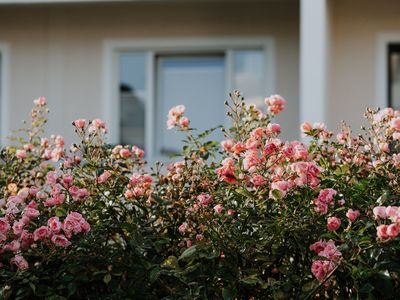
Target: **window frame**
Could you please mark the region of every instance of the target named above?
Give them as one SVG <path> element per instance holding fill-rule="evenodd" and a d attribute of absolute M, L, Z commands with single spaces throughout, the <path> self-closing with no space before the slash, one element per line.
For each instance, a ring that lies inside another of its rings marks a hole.
<path fill-rule="evenodd" d="M 145 140 L 146 156 L 147 160 L 152 161 L 158 159 L 155 147 L 156 143 L 157 125 L 155 121 L 157 89 L 156 74 L 157 76 L 157 55 L 168 54 L 197 54 L 215 52 L 224 52 L 226 61 L 225 68 L 226 75 L 225 92 L 227 95 L 233 88 L 233 50 L 258 49 L 263 49 L 265 61 L 265 95 L 272 94 L 275 88 L 275 48 L 274 41 L 271 37 L 261 36 L 256 37 L 228 37 L 206 38 L 179 38 L 157 39 L 138 39 L 104 40 L 103 44 L 102 115 L 103 119 L 107 122 L 109 131 L 108 142 L 112 144 L 119 144 L 120 130 L 120 116 L 119 93 L 118 87 L 119 81 L 119 54 L 125 52 L 142 52 L 146 54 L 146 100 L 148 101 L 145 114 Z"/>
<path fill-rule="evenodd" d="M 2 42 L 0 40 L 0 102 L 0 145 L 7 145 L 7 137 L 9 134 L 9 92 L 10 70 L 10 47 L 8 43 Z"/>

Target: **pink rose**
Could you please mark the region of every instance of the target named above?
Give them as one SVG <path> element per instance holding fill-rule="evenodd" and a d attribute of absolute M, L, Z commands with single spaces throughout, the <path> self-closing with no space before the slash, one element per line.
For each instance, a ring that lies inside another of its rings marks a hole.
<path fill-rule="evenodd" d="M 49 219 L 47 223 L 48 227 L 49 228 L 51 232 L 55 233 L 59 233 L 62 228 L 62 223 L 60 222 L 58 217 L 53 217 Z"/>
<path fill-rule="evenodd" d="M 394 239 L 399 233 L 399 229 L 397 224 L 392 224 L 388 226 L 386 232 L 389 238 Z"/>
<path fill-rule="evenodd" d="M 124 148 L 120 150 L 119 153 L 122 158 L 127 158 L 131 157 L 131 153 L 129 149 Z"/>
<path fill-rule="evenodd" d="M 40 213 L 37 209 L 28 207 L 26 208 L 25 208 L 24 212 L 24 216 L 25 216 L 31 219 L 37 218 L 40 214 Z"/>
<path fill-rule="evenodd" d="M 182 117 L 179 121 L 180 126 L 184 128 L 188 128 L 190 122 L 188 118 L 186 117 Z"/>
<path fill-rule="evenodd" d="M 387 229 L 387 225 L 382 224 L 384 225 L 380 225 L 376 228 L 377 230 L 377 235 L 380 240 L 383 240 L 388 238 Z"/>
<path fill-rule="evenodd" d="M 188 224 L 185 222 L 183 223 L 179 226 L 178 231 L 182 234 L 184 234 L 186 231 L 188 227 Z"/>
<path fill-rule="evenodd" d="M 323 282 L 326 277 L 327 276 L 334 270 L 335 266 L 336 265 L 332 262 L 328 260 L 317 260 L 312 263 L 311 270 L 313 274 L 316 278 L 318 281 Z"/>
<path fill-rule="evenodd" d="M 27 154 L 25 150 L 19 149 L 16 151 L 16 157 L 20 159 L 23 159 L 27 157 Z"/>
<path fill-rule="evenodd" d="M 269 135 L 276 135 L 280 133 L 281 132 L 281 128 L 279 124 L 273 123 L 269 123 L 267 127 L 266 132 Z"/>
<path fill-rule="evenodd" d="M 223 211 L 224 207 L 220 204 L 216 204 L 218 205 L 214 206 L 214 208 L 213 208 L 216 213 L 219 214 Z"/>
<path fill-rule="evenodd" d="M 204 205 L 203 206 L 210 204 L 212 201 L 212 196 L 208 194 L 204 193 L 201 194 L 197 196 L 197 200 L 199 201 L 200 205 Z"/>
<path fill-rule="evenodd" d="M 38 98 L 33 101 L 34 103 L 34 105 L 39 106 L 44 106 L 46 104 L 46 100 L 45 97 L 40 97 Z"/>
<path fill-rule="evenodd" d="M 225 140 L 221 142 L 221 145 L 224 151 L 226 151 L 231 152 L 234 145 L 234 141 L 231 139 L 227 139 L 229 140 Z"/>
<path fill-rule="evenodd" d="M 229 217 L 230 216 L 234 216 L 235 215 L 235 211 L 232 209 L 228 209 L 227 213 Z"/>
<path fill-rule="evenodd" d="M 132 146 L 132 153 L 134 153 L 136 157 L 141 158 L 143 158 L 145 154 L 144 150 L 143 150 L 140 148 L 136 146 Z"/>
<path fill-rule="evenodd" d="M 7 233 L 10 229 L 11 228 L 9 223 L 7 219 L 5 217 L 1 217 L 3 218 L 0 218 L 0 232 L 3 233 Z"/>
<path fill-rule="evenodd" d="M 33 234 L 34 238 L 35 241 L 44 239 L 48 237 L 49 235 L 49 231 L 47 227 L 46 226 L 42 226 L 35 230 Z"/>
<path fill-rule="evenodd" d="M 86 119 L 78 119 L 74 121 L 73 124 L 75 126 L 80 129 L 83 129 L 85 127 L 87 122 Z"/>
<path fill-rule="evenodd" d="M 23 230 L 24 225 L 25 226 L 24 222 L 20 221 L 15 221 L 13 225 L 13 231 L 16 236 L 22 235 L 21 234 Z"/>
<path fill-rule="evenodd" d="M 306 134 L 312 131 L 312 129 L 313 129 L 311 124 L 309 122 L 306 122 L 302 123 L 301 127 L 301 131 Z"/>
<path fill-rule="evenodd" d="M 15 255 L 11 260 L 10 262 L 13 264 L 15 264 L 19 270 L 24 270 L 28 269 L 29 266 L 27 261 L 25 260 L 23 256 L 19 255 Z"/>
<path fill-rule="evenodd" d="M 111 173 L 110 172 L 106 170 L 107 171 L 105 171 L 98 177 L 97 182 L 100 184 L 106 183 L 111 175 Z"/>
<path fill-rule="evenodd" d="M 373 208 L 373 213 L 375 217 L 376 218 L 385 219 L 387 217 L 386 212 L 386 207 L 382 206 L 378 206 Z"/>
<path fill-rule="evenodd" d="M 273 114 L 278 114 L 282 111 L 284 110 L 286 101 L 279 95 L 273 95 L 265 99 L 265 103 L 268 107 L 268 111 Z"/>
<path fill-rule="evenodd" d="M 350 208 L 347 212 L 346 215 L 347 218 L 352 222 L 354 222 L 360 215 L 360 214 L 359 210 L 354 210 Z"/>
<path fill-rule="evenodd" d="M 71 243 L 64 235 L 60 235 L 61 234 L 57 235 L 53 235 L 51 239 L 51 240 L 56 246 L 63 247 L 67 247 L 72 244 Z"/>
<path fill-rule="evenodd" d="M 339 228 L 341 224 L 341 220 L 339 218 L 335 217 L 329 217 L 327 221 L 327 227 L 328 231 L 335 231 Z"/>

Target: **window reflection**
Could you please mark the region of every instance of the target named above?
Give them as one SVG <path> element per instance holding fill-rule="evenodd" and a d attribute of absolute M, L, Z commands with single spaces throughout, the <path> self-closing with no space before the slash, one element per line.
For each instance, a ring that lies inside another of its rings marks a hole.
<path fill-rule="evenodd" d="M 120 143 L 125 144 L 136 145 L 144 150 L 145 144 L 145 88 L 146 84 L 145 79 L 145 53 L 124 53 L 120 55 L 120 139 Z"/>
<path fill-rule="evenodd" d="M 259 49 L 246 49 L 242 50 L 233 50 L 233 79 L 234 89 L 239 89 L 244 96 L 247 103 L 252 104 L 256 104 L 257 106 L 261 106 L 265 95 L 265 63 L 263 50 Z"/>

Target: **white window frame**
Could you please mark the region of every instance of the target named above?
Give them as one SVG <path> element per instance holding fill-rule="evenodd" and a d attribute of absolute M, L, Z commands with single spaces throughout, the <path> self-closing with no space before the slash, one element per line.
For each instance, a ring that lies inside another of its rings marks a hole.
<path fill-rule="evenodd" d="M 155 83 L 156 79 L 156 60 L 155 58 L 157 54 L 176 53 L 191 53 L 220 51 L 226 53 L 226 59 L 225 70 L 227 75 L 225 87 L 226 95 L 232 90 L 233 86 L 232 73 L 233 75 L 233 51 L 245 49 L 263 49 L 265 60 L 265 95 L 273 94 L 275 87 L 275 48 L 274 41 L 271 37 L 261 36 L 255 37 L 235 37 L 201 38 L 137 39 L 107 40 L 103 41 L 103 78 L 102 107 L 103 119 L 107 122 L 109 131 L 108 142 L 112 144 L 119 143 L 120 129 L 120 116 L 119 93 L 118 87 L 119 81 L 119 54 L 123 52 L 142 52 L 146 53 L 146 88 L 147 92 L 146 99 L 147 102 L 145 112 L 145 139 L 146 157 L 149 161 L 153 161 L 156 157 L 154 151 L 156 127 L 156 123 L 154 117 L 154 113 L 156 105 Z"/>
<path fill-rule="evenodd" d="M 10 47 L 8 43 L 0 42 L 1 66 L 0 70 L 1 76 L 0 75 L 1 80 L 0 85 L 0 119 L 0 145 L 7 145 L 7 137 L 9 134 L 9 100 L 9 89 L 10 75 L 11 77 L 10 70 Z"/>
<path fill-rule="evenodd" d="M 383 33 L 379 33 L 377 37 L 376 58 L 376 105 L 381 108 L 388 107 L 388 93 L 387 89 L 388 85 L 388 67 L 387 48 L 390 43 L 400 43 L 400 32 L 387 32 Z"/>

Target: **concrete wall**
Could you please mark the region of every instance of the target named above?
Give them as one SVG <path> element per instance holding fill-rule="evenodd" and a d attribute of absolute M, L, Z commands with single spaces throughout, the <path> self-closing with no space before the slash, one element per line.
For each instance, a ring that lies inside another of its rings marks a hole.
<path fill-rule="evenodd" d="M 156 37 L 206 37 L 267 35 L 275 39 L 276 49 L 276 92 L 282 94 L 288 101 L 288 109 L 280 121 L 284 130 L 289 131 L 288 138 L 298 137 L 298 30 L 299 19 L 298 1 L 284 0 L 285 1 L 216 2 L 116 4 L 5 6 L 0 7 L 0 42 L 7 42 L 11 45 L 10 112 L 10 127 L 14 129 L 19 127 L 20 121 L 28 115 L 32 98 L 42 95 L 47 97 L 51 110 L 51 116 L 48 133 L 61 133 L 70 141 L 73 136 L 71 121 L 79 117 L 92 118 L 102 116 L 101 106 L 102 90 L 101 86 L 102 70 L 102 43 L 104 39 Z"/>
<path fill-rule="evenodd" d="M 400 2 L 395 0 L 330 0 L 331 11 L 331 56 L 330 67 L 331 65 L 329 88 L 328 124 L 332 127 L 343 119 L 355 128 L 359 128 L 362 123 L 362 116 L 367 106 L 375 108 L 380 101 L 385 103 L 386 99 L 376 99 L 377 82 L 376 77 L 377 52 L 378 34 L 384 32 L 400 32 Z"/>

